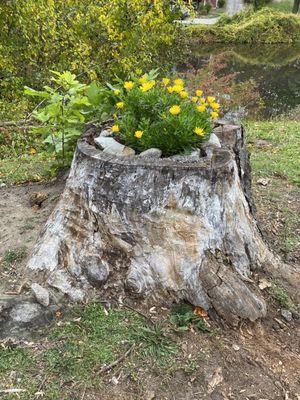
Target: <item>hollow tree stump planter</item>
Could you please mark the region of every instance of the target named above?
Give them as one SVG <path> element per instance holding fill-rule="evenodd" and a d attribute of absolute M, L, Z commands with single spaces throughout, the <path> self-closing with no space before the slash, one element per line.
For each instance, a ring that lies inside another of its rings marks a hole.
<path fill-rule="evenodd" d="M 245 147 L 244 131 L 241 126 L 224 125 L 214 129 L 222 146 L 205 145 L 206 155 L 190 162 L 188 158 L 178 161 L 168 158 L 154 159 L 137 156 L 121 157 L 105 153 L 83 140 L 79 140 L 64 193 L 42 232 L 27 266 L 27 273 L 37 298 L 45 306 L 54 302 L 63 295 L 73 301 L 86 301 L 97 296 L 101 297 L 138 295 L 142 298 L 155 303 L 169 303 L 183 299 L 206 310 L 215 312 L 234 326 L 241 319 L 255 320 L 266 315 L 266 305 L 254 277 L 254 273 L 267 273 L 275 277 L 283 277 L 294 289 L 299 283 L 299 270 L 292 266 L 284 264 L 272 254 L 263 240 L 254 215 L 250 186 L 251 182 L 248 154 Z"/>

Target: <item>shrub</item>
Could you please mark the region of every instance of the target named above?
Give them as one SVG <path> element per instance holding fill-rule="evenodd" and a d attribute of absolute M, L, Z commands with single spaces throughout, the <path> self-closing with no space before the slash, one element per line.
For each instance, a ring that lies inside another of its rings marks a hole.
<path fill-rule="evenodd" d="M 296 43 L 300 42 L 300 16 L 290 14 L 286 14 L 265 8 L 255 12 L 249 8 L 231 17 L 226 16 L 222 16 L 216 25 L 212 26 L 197 26 L 188 28 L 188 40 L 194 39 L 202 43 L 212 43 L 216 42 L 225 43 L 266 43 L 270 44 L 274 43 Z"/>
<path fill-rule="evenodd" d="M 140 77 L 133 77 L 128 81 L 118 80 L 115 86 L 110 86 L 112 97 L 115 103 L 115 110 L 114 123 L 112 130 L 117 138 L 123 143 L 140 152 L 153 147 L 161 149 L 164 157 L 189 151 L 200 146 L 206 140 L 212 129 L 212 120 L 218 117 L 219 105 L 212 96 L 204 97 L 201 89 L 191 96 L 185 87 L 183 80 L 179 79 L 172 80 L 168 78 L 157 80 L 156 72 L 152 71 Z"/>
<path fill-rule="evenodd" d="M 199 13 L 203 15 L 208 15 L 212 8 L 211 4 L 207 3 L 208 4 L 201 4 L 199 8 Z"/>
<path fill-rule="evenodd" d="M 49 78 L 49 70 L 68 70 L 89 80 L 97 79 L 103 81 L 116 75 L 125 77 L 129 72 L 140 68 L 147 69 L 154 66 L 164 67 L 176 52 L 176 46 L 180 45 L 178 37 L 180 26 L 172 22 L 178 18 L 177 8 L 172 10 L 168 1 L 162 0 L 54 0 L 43 1 L 29 0 L 5 0 L 0 2 L 0 92 L 7 101 L 13 101 L 17 98 L 21 98 L 23 85 L 42 87 Z M 181 0 L 176 0 L 175 3 L 181 4 Z"/>
<path fill-rule="evenodd" d="M 50 152 L 54 152 L 58 164 L 64 166 L 66 162 L 70 162 L 77 139 L 81 135 L 85 122 L 91 119 L 95 112 L 103 112 L 105 107 L 100 108 L 99 104 L 103 103 L 102 97 L 105 92 L 100 90 L 95 84 L 87 85 L 80 83 L 76 78 L 76 76 L 68 71 L 63 73 L 52 71 L 53 76 L 52 79 L 53 86 L 45 86 L 43 91 L 39 91 L 26 87 L 25 94 L 43 99 L 41 106 L 33 112 L 33 118 L 37 120 L 41 125 L 33 128 L 32 132 L 39 134 L 42 138 L 44 144 Z"/>
<path fill-rule="evenodd" d="M 225 6 L 226 2 L 225 0 L 219 0 L 218 3 L 218 8 L 223 8 Z"/>

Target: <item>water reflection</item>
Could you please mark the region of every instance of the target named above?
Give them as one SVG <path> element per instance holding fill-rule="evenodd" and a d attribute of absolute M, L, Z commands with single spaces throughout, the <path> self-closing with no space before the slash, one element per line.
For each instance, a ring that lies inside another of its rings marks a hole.
<path fill-rule="evenodd" d="M 243 89 L 243 85 L 248 85 L 249 90 L 256 90 L 260 100 L 253 108 L 253 102 L 247 108 L 247 104 L 243 104 L 249 113 L 258 113 L 262 116 L 267 118 L 285 114 L 300 106 L 300 46 L 279 45 L 275 46 L 224 45 L 220 44 L 215 46 L 191 45 L 189 51 L 188 61 L 180 66 L 180 70 L 184 71 L 191 76 L 204 76 L 206 70 L 208 81 L 214 75 L 220 80 L 226 80 L 226 77 L 233 76 L 233 78 L 226 83 L 229 85 L 240 85 Z M 250 88 L 252 81 L 253 89 Z M 233 96 L 232 92 L 229 95 Z"/>

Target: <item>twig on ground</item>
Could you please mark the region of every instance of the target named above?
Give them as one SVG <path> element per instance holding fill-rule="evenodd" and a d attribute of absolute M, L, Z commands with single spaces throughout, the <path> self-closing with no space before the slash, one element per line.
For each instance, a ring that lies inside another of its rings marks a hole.
<path fill-rule="evenodd" d="M 9 389 L 6 389 L 0 390 L 0 394 L 6 394 L 17 393 L 21 393 L 26 392 L 26 389 L 22 389 L 13 388 Z"/>
<path fill-rule="evenodd" d="M 81 398 L 81 400 L 84 400 L 86 392 L 87 386 L 87 384 L 85 384 L 83 392 Z"/>
<path fill-rule="evenodd" d="M 132 351 L 135 346 L 135 342 L 126 352 L 115 361 L 105 366 L 101 367 L 99 371 L 96 372 L 100 373 L 103 373 L 108 371 L 112 369 L 123 361 Z"/>
<path fill-rule="evenodd" d="M 150 316 L 148 316 L 140 311 L 131 306 L 126 303 L 123 303 L 120 305 L 126 308 L 130 309 L 140 315 L 147 320 L 153 325 L 155 325 L 154 321 L 152 320 Z"/>

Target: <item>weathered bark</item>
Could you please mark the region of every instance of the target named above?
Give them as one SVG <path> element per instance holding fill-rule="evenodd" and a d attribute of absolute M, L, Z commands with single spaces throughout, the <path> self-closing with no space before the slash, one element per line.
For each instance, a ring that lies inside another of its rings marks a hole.
<path fill-rule="evenodd" d="M 65 294 L 73 301 L 81 301 L 97 296 L 121 295 L 129 292 L 157 302 L 184 299 L 207 310 L 214 310 L 222 317 L 234 325 L 241 319 L 254 320 L 266 314 L 266 305 L 253 280 L 253 271 L 266 271 L 281 277 L 283 265 L 288 280 L 296 286 L 299 282 L 299 272 L 289 266 L 284 266 L 269 250 L 262 238 L 255 219 L 251 195 L 251 178 L 248 156 L 245 146 L 243 128 L 236 126 L 220 126 L 216 131 L 223 148 L 211 147 L 206 149 L 208 155 L 195 162 L 181 162 L 168 159 L 143 159 L 139 157 L 118 157 L 104 153 L 84 141 L 79 141 L 65 190 L 55 210 L 49 219 L 29 261 L 27 267 L 31 282 L 37 282 L 51 291 L 51 302 L 59 295 Z"/>

